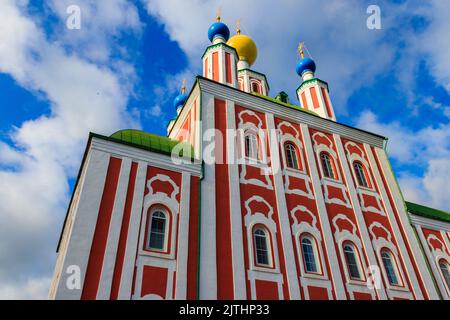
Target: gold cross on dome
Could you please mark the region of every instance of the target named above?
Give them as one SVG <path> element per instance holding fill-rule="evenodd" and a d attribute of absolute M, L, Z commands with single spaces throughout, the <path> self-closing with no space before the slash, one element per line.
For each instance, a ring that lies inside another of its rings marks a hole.
<path fill-rule="evenodd" d="M 298 48 L 297 52 L 302 60 L 304 57 L 304 42 L 300 42 Z"/>
<path fill-rule="evenodd" d="M 241 19 L 238 19 L 237 23 L 236 24 L 236 32 L 239 36 L 241 32 L 240 26 L 241 28 Z"/>
<path fill-rule="evenodd" d="M 183 79 L 182 86 L 182 94 L 185 94 L 186 92 L 186 79 Z"/>
<path fill-rule="evenodd" d="M 219 7 L 216 12 L 216 21 L 219 22 L 221 21 L 221 7 Z"/>

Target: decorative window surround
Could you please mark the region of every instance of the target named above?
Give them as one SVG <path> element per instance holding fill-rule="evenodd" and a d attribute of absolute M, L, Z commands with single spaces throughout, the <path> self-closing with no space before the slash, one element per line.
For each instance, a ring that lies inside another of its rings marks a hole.
<path fill-rule="evenodd" d="M 237 140 L 238 150 L 238 162 L 241 166 L 240 183 L 256 185 L 273 191 L 273 185 L 269 176 L 270 170 L 268 163 L 266 145 L 266 138 L 262 126 L 263 123 L 259 116 L 254 112 L 250 110 L 243 110 L 238 115 L 239 120 L 238 127 L 238 133 L 244 133 L 242 134 L 238 134 Z M 245 133 L 249 131 L 249 130 L 256 134 L 259 140 L 259 148 L 258 152 L 261 158 L 260 160 L 248 159 L 245 155 L 245 145 L 244 141 Z M 251 166 L 260 168 L 261 174 L 264 178 L 265 181 L 253 178 L 247 179 L 247 166 Z M 244 122 L 243 117 L 246 114 L 255 117 L 258 122 L 258 126 L 251 122 Z"/>
<path fill-rule="evenodd" d="M 299 262 L 301 274 L 301 278 L 307 278 L 324 280 L 329 281 L 328 275 L 323 253 L 322 246 L 322 238 L 320 230 L 317 227 L 317 219 L 315 215 L 309 210 L 305 206 L 300 205 L 291 210 L 291 215 L 294 221 L 291 227 L 292 229 L 292 233 L 295 239 L 297 254 L 299 258 Z M 321 270 L 321 274 L 315 274 L 306 272 L 303 263 L 303 254 L 300 241 L 302 235 L 307 234 L 312 236 L 316 242 L 316 246 L 318 258 L 317 262 Z M 305 221 L 298 221 L 296 215 L 298 211 L 308 214 L 312 220 L 311 224 Z"/>
<path fill-rule="evenodd" d="M 333 218 L 332 223 L 335 229 L 334 237 L 337 244 L 340 252 L 341 262 L 342 263 L 346 280 L 346 286 L 353 300 L 354 298 L 353 292 L 362 292 L 370 294 L 372 297 L 372 299 L 375 299 L 375 291 L 367 286 L 365 279 L 361 281 L 351 279 L 348 269 L 347 264 L 343 250 L 344 243 L 349 242 L 353 244 L 355 249 L 357 250 L 356 254 L 358 259 L 359 269 L 360 274 L 365 278 L 365 271 L 367 268 L 365 261 L 363 257 L 363 250 L 362 243 L 356 233 L 357 229 L 355 225 L 346 215 L 342 214 L 338 214 Z M 338 220 L 344 220 L 349 223 L 352 227 L 352 231 L 345 229 L 341 230 L 337 224 Z"/>
<path fill-rule="evenodd" d="M 347 194 L 347 189 L 343 183 L 340 171 L 338 167 L 338 158 L 337 154 L 331 147 L 333 143 L 326 135 L 320 132 L 317 132 L 311 137 L 314 142 L 314 151 L 315 151 L 321 176 L 322 177 L 321 182 L 324 188 L 325 196 L 324 198 L 326 203 L 342 205 L 348 208 L 353 208 Z M 334 163 L 335 179 L 325 177 L 320 159 L 320 153 L 325 152 L 331 156 Z M 330 198 L 328 186 L 339 188 L 342 192 L 344 200 L 337 198 Z M 318 136 L 322 137 L 329 141 L 329 146 L 323 143 L 319 144 L 316 140 Z"/>
<path fill-rule="evenodd" d="M 171 178 L 165 175 L 158 174 L 147 181 L 147 188 L 149 189 L 149 193 L 144 196 L 143 217 L 141 227 L 141 232 L 139 250 L 139 255 L 157 257 L 165 259 L 175 259 L 175 246 L 177 235 L 177 228 L 179 209 L 179 203 L 176 198 L 179 193 L 179 188 Z M 162 253 L 144 250 L 144 242 L 147 238 L 146 231 L 146 227 L 148 224 L 147 220 L 149 216 L 147 213 L 150 208 L 155 205 L 159 205 L 167 207 L 171 213 L 170 221 L 171 227 L 167 226 L 171 233 L 172 234 L 167 234 L 167 239 L 172 238 L 170 248 L 168 248 L 168 253 Z M 173 190 L 170 196 L 161 192 L 155 192 L 152 187 L 152 183 L 156 181 L 169 182 L 172 186 L 174 190 Z"/>
<path fill-rule="evenodd" d="M 338 166 L 337 153 L 330 147 L 334 144 L 332 142 L 328 137 L 328 136 L 320 132 L 317 132 L 312 135 L 312 139 L 314 142 L 314 150 L 316 153 L 319 165 L 319 169 L 321 174 L 322 179 L 326 179 L 333 180 L 338 182 L 342 182 L 341 174 L 339 168 L 338 170 Z M 320 155 L 323 151 L 327 153 L 331 156 L 334 163 L 334 168 L 335 179 L 327 178 L 326 177 L 323 171 L 323 167 L 322 167 L 320 159 Z M 319 143 L 316 139 L 318 136 L 322 137 L 329 141 L 329 145 L 327 145 L 323 143 Z"/>
<path fill-rule="evenodd" d="M 413 299 L 413 296 L 407 283 L 404 271 L 400 262 L 399 255 L 397 248 L 392 241 L 392 235 L 390 231 L 384 226 L 380 222 L 375 222 L 370 225 L 369 230 L 372 240 L 372 244 L 375 250 L 378 260 L 381 271 L 386 284 L 386 290 L 388 295 L 391 299 L 395 297 L 402 298 Z M 381 254 L 383 249 L 387 249 L 391 252 L 391 256 L 393 257 L 396 268 L 396 274 L 399 281 L 399 285 L 391 285 L 388 278 L 382 259 Z M 379 228 L 383 230 L 386 234 L 388 238 L 384 238 L 375 234 L 374 229 Z"/>
<path fill-rule="evenodd" d="M 310 199 L 314 199 L 314 195 L 311 189 L 311 180 L 306 171 L 306 167 L 305 162 L 303 155 L 303 144 L 300 140 L 300 134 L 298 130 L 291 124 L 289 122 L 283 121 L 278 126 L 280 145 L 283 164 L 283 175 L 285 178 L 285 192 L 288 194 L 294 194 L 306 197 Z M 288 167 L 284 147 L 286 143 L 292 143 L 297 148 L 298 162 L 302 169 L 298 170 Z M 290 177 L 292 177 L 303 180 L 305 184 L 306 191 L 296 188 L 291 188 Z M 292 129 L 296 132 L 296 135 L 294 136 L 288 133 L 282 133 L 281 127 L 286 126 Z"/>
<path fill-rule="evenodd" d="M 369 171 L 370 166 L 369 162 L 365 159 L 364 155 L 364 151 L 355 143 L 350 141 L 345 144 L 345 149 L 350 166 L 350 171 L 355 182 L 355 187 L 359 197 L 362 211 L 367 211 L 379 214 L 386 217 L 381 201 L 381 197 L 375 189 L 375 185 L 371 175 Z M 354 162 L 359 162 L 364 166 L 366 174 L 365 177 L 369 185 L 369 187 L 360 186 L 357 182 L 358 180 L 354 168 Z M 375 197 L 378 205 L 378 208 L 371 206 L 365 206 L 364 198 L 363 195 L 367 195 Z M 354 152 L 350 152 L 350 146 L 358 149 L 363 156 L 362 158 L 360 154 Z"/>
<path fill-rule="evenodd" d="M 446 254 L 441 250 L 435 250 L 430 246 L 429 241 L 429 237 L 425 239 L 421 223 L 420 225 L 416 219 L 420 218 L 419 221 L 423 220 L 427 221 L 432 219 L 428 219 L 421 217 L 413 217 L 417 218 L 412 222 L 414 223 L 421 243 L 425 253 L 429 262 L 430 267 L 442 296 L 446 300 L 450 300 L 450 290 L 447 290 L 447 286 L 445 285 L 444 280 L 438 264 L 440 260 L 439 258 Z M 442 243 L 439 239 L 438 241 L 442 244 Z"/>
<path fill-rule="evenodd" d="M 255 280 L 263 280 L 275 282 L 278 284 L 280 300 L 283 298 L 282 290 L 283 280 L 283 276 L 280 271 L 277 238 L 276 236 L 277 232 L 276 224 L 272 217 L 274 213 L 273 208 L 266 200 L 259 196 L 255 195 L 245 201 L 246 216 L 245 214 L 244 219 L 246 229 L 249 260 L 249 270 L 247 270 L 248 278 L 250 282 L 251 290 L 251 298 L 256 300 L 256 287 Z M 272 245 L 273 268 L 268 268 L 257 266 L 255 262 L 253 239 L 253 229 L 255 225 L 263 225 L 269 233 L 270 240 L 268 239 Z M 259 212 L 252 212 L 250 205 L 253 202 L 263 203 L 268 209 L 267 216 L 263 213 Z"/>

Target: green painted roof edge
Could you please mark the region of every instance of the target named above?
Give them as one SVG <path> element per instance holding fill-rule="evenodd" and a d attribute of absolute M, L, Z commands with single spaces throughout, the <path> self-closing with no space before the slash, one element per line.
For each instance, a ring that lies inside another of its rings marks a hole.
<path fill-rule="evenodd" d="M 202 59 L 203 59 L 207 52 L 212 49 L 219 46 L 223 45 L 235 51 L 236 55 L 237 58 L 238 56 L 237 50 L 233 47 L 229 45 L 224 42 L 220 43 L 219 43 L 208 46 L 205 50 L 201 58 Z"/>
<path fill-rule="evenodd" d="M 180 144 L 187 144 L 191 150 L 191 155 L 188 157 L 192 159 L 194 158 L 194 151 L 192 145 L 186 142 L 181 142 L 177 140 L 173 140 L 167 137 L 149 133 L 143 131 L 131 129 L 127 129 L 123 130 L 120 130 L 116 132 L 109 137 L 101 136 L 103 138 L 113 141 L 151 151 L 168 155 L 171 155 L 174 148 Z M 183 158 L 183 148 L 181 148 L 180 154 Z"/>
<path fill-rule="evenodd" d="M 422 216 L 428 218 L 434 219 L 447 222 L 450 222 L 450 212 L 448 212 L 441 210 L 432 208 L 422 205 L 406 201 L 405 202 L 406 206 L 409 212 L 416 215 Z"/>
<path fill-rule="evenodd" d="M 303 112 L 308 113 L 312 115 L 318 116 L 317 113 L 314 112 L 309 110 L 304 109 L 300 106 L 295 105 L 287 103 L 277 100 L 274 98 L 266 96 L 256 93 L 252 92 L 251 94 L 264 99 L 275 103 L 289 108 L 297 110 Z"/>
<path fill-rule="evenodd" d="M 329 91 L 329 87 L 328 83 L 318 78 L 314 78 L 307 80 L 301 83 L 297 89 L 296 88 L 296 92 L 297 92 L 304 86 L 309 83 L 317 81 L 318 82 L 320 82 L 326 85 L 328 91 Z"/>

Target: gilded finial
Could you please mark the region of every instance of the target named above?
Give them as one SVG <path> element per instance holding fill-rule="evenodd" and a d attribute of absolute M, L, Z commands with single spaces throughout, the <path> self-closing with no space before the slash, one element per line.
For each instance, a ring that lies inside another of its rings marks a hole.
<path fill-rule="evenodd" d="M 183 79 L 181 92 L 183 93 L 181 94 L 185 94 L 186 92 L 186 81 L 187 80 Z"/>
<path fill-rule="evenodd" d="M 304 57 L 304 42 L 300 42 L 300 44 L 299 44 L 297 53 L 299 54 L 301 59 L 305 58 Z"/>
<path fill-rule="evenodd" d="M 217 10 L 216 15 L 216 21 L 219 22 L 221 21 L 221 9 L 220 6 Z"/>
<path fill-rule="evenodd" d="M 241 19 L 238 19 L 236 26 L 236 32 L 239 36 L 241 33 L 241 28 L 240 30 L 241 24 Z"/>

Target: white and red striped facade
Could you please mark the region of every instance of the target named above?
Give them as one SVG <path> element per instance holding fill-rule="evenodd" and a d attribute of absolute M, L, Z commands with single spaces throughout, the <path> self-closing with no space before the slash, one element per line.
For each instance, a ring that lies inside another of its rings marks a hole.
<path fill-rule="evenodd" d="M 291 108 L 263 97 L 268 94 L 268 85 L 264 75 L 248 69 L 237 70 L 239 62 L 235 50 L 222 42 L 208 48 L 203 57 L 204 73 L 197 80 L 176 120 L 169 127 L 169 138 L 188 142 L 193 146 L 195 159 L 190 163 L 174 164 L 170 155 L 147 150 L 97 135 L 91 135 L 62 235 L 50 297 L 57 299 L 344 299 L 449 299 L 448 289 L 436 270 L 429 271 L 427 260 L 449 254 L 449 231 L 420 229 L 418 238 L 415 234 L 384 148 L 386 138 L 337 123 L 326 83 L 318 79 L 307 80 L 297 91 L 302 109 Z M 150 218 L 156 207 L 168 213 L 164 251 L 147 250 Z M 237 132 L 257 132 L 257 161 L 249 160 Z M 264 230 L 267 242 L 268 264 L 260 265 L 256 257 L 255 229 Z M 317 270 L 308 273 L 301 241 L 307 236 L 313 244 Z M 66 271 L 72 266 L 79 266 L 82 284 L 79 289 L 68 288 L 67 281 L 71 274 Z M 351 276 L 344 250 L 348 245 L 353 248 L 360 279 Z M 386 252 L 390 256 L 397 278 L 397 284 L 391 285 L 382 257 Z M 288 166 L 286 143 L 294 146 L 298 164 L 295 169 Z M 371 270 L 379 269 L 380 282 L 376 287 L 367 285 Z M 326 176 L 321 158 L 325 153 L 330 160 L 334 177 Z M 361 186 L 354 171 L 355 163 L 361 164 L 367 185 Z M 435 250 L 422 253 L 420 241 L 431 243 Z M 205 154 L 216 156 L 216 162 L 204 161 Z"/>

